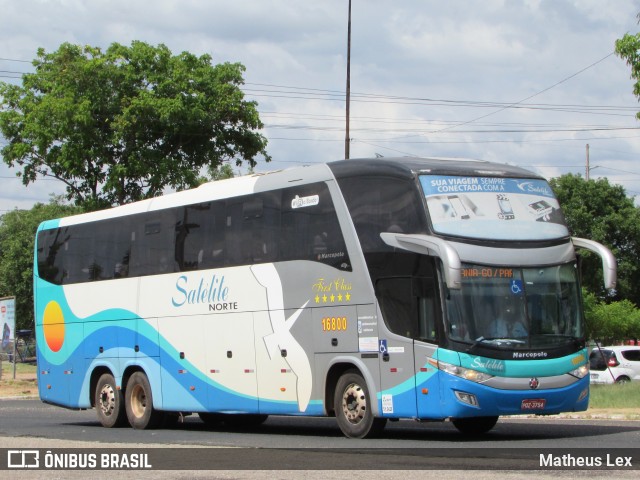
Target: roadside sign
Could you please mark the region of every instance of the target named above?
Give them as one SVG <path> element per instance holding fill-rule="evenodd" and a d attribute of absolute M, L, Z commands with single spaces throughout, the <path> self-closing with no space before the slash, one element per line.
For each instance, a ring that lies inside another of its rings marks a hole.
<path fill-rule="evenodd" d="M 15 363 L 15 297 L 6 297 L 4 298 L 0 298 L 0 325 L 2 337 L 0 343 L 0 353 L 7 353 L 9 358 L 12 358 Z M 1 367 L 0 369 L 0 379 L 1 377 Z"/>

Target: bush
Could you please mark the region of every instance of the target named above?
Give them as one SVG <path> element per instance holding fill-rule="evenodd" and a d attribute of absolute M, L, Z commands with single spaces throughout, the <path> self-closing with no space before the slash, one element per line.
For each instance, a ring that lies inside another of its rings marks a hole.
<path fill-rule="evenodd" d="M 640 338 L 640 311 L 633 303 L 628 300 L 624 300 L 608 303 L 600 301 L 593 294 L 589 293 L 584 295 L 584 304 L 588 338 L 596 340 L 605 345 L 609 345 L 618 344 L 626 340 L 631 339 L 635 340 Z"/>

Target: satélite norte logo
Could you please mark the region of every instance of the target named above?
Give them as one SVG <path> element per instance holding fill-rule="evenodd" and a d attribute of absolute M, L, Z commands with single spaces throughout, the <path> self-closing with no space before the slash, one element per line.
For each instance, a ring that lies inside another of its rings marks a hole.
<path fill-rule="evenodd" d="M 178 277 L 175 285 L 176 293 L 172 298 L 172 305 L 177 308 L 189 305 L 208 304 L 210 311 L 220 311 L 237 310 L 238 306 L 237 302 L 229 301 L 229 289 L 225 284 L 225 275 L 219 276 L 213 274 L 210 280 L 203 278 L 196 279 L 195 282 L 185 275 Z"/>

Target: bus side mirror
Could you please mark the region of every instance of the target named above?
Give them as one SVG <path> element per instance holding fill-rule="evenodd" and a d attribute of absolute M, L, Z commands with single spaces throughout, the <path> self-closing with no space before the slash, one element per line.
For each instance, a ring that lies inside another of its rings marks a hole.
<path fill-rule="evenodd" d="M 417 234 L 403 234 L 384 232 L 379 235 L 385 243 L 390 246 L 420 254 L 437 257 L 442 261 L 446 285 L 450 289 L 461 289 L 461 260 L 456 250 L 445 240 L 440 238 L 427 235 Z"/>
<path fill-rule="evenodd" d="M 599 255 L 602 259 L 604 283 L 605 289 L 615 289 L 617 278 L 617 265 L 616 260 L 611 251 L 603 245 L 594 241 L 576 237 L 572 237 L 571 239 L 575 248 L 582 248 L 593 252 Z"/>

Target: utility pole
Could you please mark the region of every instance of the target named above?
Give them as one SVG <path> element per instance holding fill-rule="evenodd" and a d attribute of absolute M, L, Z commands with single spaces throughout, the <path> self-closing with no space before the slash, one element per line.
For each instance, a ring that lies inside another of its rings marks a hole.
<path fill-rule="evenodd" d="M 349 129 L 350 125 L 350 61 L 351 39 L 351 0 L 349 0 L 348 7 L 348 30 L 347 53 L 347 67 L 346 90 L 346 112 L 345 145 L 345 159 L 350 159 L 350 133 Z"/>
<path fill-rule="evenodd" d="M 590 173 L 590 168 L 589 149 L 589 144 L 586 144 L 586 164 L 585 177 L 586 181 L 589 181 Z"/>

